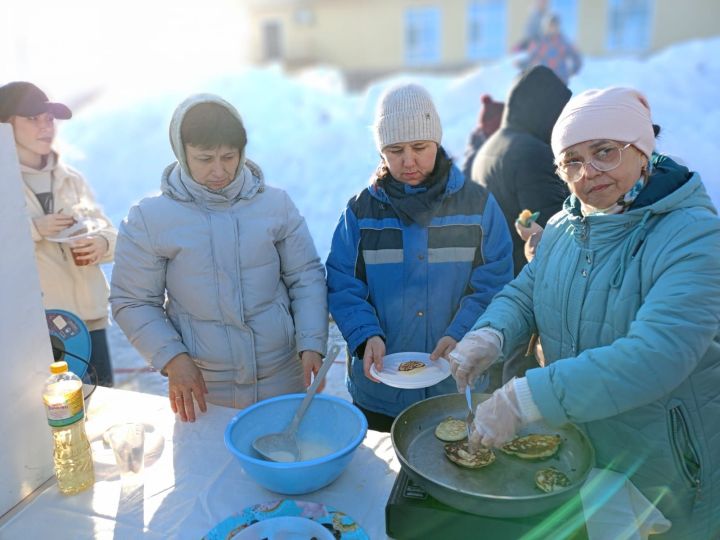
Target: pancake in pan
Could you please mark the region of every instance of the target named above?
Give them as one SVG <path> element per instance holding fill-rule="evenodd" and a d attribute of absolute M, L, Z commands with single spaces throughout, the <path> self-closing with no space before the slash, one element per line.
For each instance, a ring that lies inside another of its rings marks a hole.
<path fill-rule="evenodd" d="M 462 440 L 467 437 L 467 429 L 465 421 L 451 417 L 447 417 L 436 426 L 434 433 L 437 438 L 446 442 L 453 442 Z"/>
<path fill-rule="evenodd" d="M 495 455 L 491 449 L 482 447 L 476 452 L 470 452 L 467 441 L 458 441 L 445 444 L 444 447 L 446 457 L 454 463 L 465 468 L 478 469 L 489 465 L 495 461 Z"/>
<path fill-rule="evenodd" d="M 556 454 L 560 447 L 563 439 L 557 434 L 553 435 L 531 434 L 525 436 L 516 438 L 502 446 L 501 450 L 509 455 L 513 455 L 526 460 L 533 460 L 546 459 Z"/>

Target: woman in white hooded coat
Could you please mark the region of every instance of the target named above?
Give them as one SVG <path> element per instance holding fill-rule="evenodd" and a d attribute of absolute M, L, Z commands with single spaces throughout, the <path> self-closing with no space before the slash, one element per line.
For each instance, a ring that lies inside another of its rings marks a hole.
<path fill-rule="evenodd" d="M 177 160 L 163 171 L 161 195 L 144 199 L 132 208 L 120 228 L 111 287 L 112 315 L 135 347 L 169 380 L 168 389 L 171 406 L 183 421 L 195 421 L 195 402 L 201 411 L 206 411 L 205 402 L 238 408 L 281 394 L 303 391 L 317 372 L 326 350 L 328 321 L 324 270 L 303 217 L 284 191 L 265 185 L 261 168 L 245 158 L 246 134 L 240 115 L 231 104 L 212 94 L 192 95 L 177 107 L 170 125 L 170 141 Z"/>

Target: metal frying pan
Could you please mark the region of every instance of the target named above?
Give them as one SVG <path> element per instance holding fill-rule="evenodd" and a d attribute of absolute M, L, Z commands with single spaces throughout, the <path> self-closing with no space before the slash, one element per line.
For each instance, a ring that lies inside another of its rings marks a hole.
<path fill-rule="evenodd" d="M 555 429 L 538 422 L 522 429 L 521 435 L 533 433 L 560 434 L 563 442 L 558 453 L 551 458 L 539 461 L 526 461 L 495 449 L 496 461 L 483 469 L 467 469 L 453 464 L 444 455 L 444 443 L 434 436 L 436 425 L 449 416 L 464 419 L 467 411 L 464 394 L 449 394 L 423 400 L 405 409 L 395 420 L 391 429 L 392 442 L 404 471 L 436 499 L 454 508 L 474 514 L 495 517 L 524 517 L 548 511 L 559 506 L 576 494 L 594 465 L 594 451 L 588 439 L 578 428 L 571 424 Z M 567 475 L 571 482 L 570 487 L 550 493 L 544 493 L 535 486 L 534 477 L 536 471 L 551 466 L 555 467 Z M 473 406 L 488 398 L 489 394 L 473 394 Z"/>

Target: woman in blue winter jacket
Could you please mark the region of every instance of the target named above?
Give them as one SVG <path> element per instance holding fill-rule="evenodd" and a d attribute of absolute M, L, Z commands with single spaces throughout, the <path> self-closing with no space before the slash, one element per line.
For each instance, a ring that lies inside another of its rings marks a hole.
<path fill-rule="evenodd" d="M 451 355 L 451 367 L 460 389 L 535 333 L 541 337 L 546 365 L 509 382 L 477 407 L 471 442 L 498 447 L 531 422 L 541 420 L 553 426 L 571 422 L 581 425 L 594 445 L 598 467 L 622 473 L 673 523 L 670 530 L 656 538 L 718 539 L 720 533 L 720 220 L 698 174 L 654 152 L 655 142 L 649 106 L 644 96 L 629 87 L 587 91 L 569 100 L 553 129 L 552 144 L 559 175 L 567 182 L 571 193 L 562 210 L 548 222 L 536 255 L 519 276 L 500 293 Z"/>
<path fill-rule="evenodd" d="M 491 194 L 482 187 L 466 180 L 441 147 L 441 124 L 432 100 L 426 89 L 414 84 L 391 88 L 379 100 L 374 125 L 375 143 L 381 155 L 381 162 L 368 187 L 350 200 L 336 228 L 326 266 L 331 313 L 348 344 L 349 354 L 348 388 L 354 402 L 365 414 L 371 429 L 388 432 L 395 416 L 406 407 L 427 397 L 455 391 L 451 377 L 426 389 L 399 389 L 381 383 L 370 374 L 371 365 L 381 372 L 384 354 L 404 352 L 427 352 L 435 360 L 448 354 L 487 306 L 492 298 L 512 277 L 512 247 L 508 229 L 501 211 Z"/>

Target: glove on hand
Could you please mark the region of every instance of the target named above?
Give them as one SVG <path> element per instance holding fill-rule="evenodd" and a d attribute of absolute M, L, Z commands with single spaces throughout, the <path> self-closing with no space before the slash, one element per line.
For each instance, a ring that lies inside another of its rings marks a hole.
<path fill-rule="evenodd" d="M 515 377 L 502 387 L 495 391 L 490 398 L 478 405 L 475 412 L 474 427 L 470 435 L 469 442 L 471 446 L 499 447 L 513 439 L 518 431 L 524 424 L 523 418 L 514 385 Z"/>
<path fill-rule="evenodd" d="M 462 393 L 468 385 L 472 386 L 482 373 L 486 371 L 499 358 L 501 351 L 501 343 L 500 338 L 495 331 L 484 328 L 467 333 L 448 356 L 451 368 L 451 372 L 456 381 L 458 391 Z"/>

